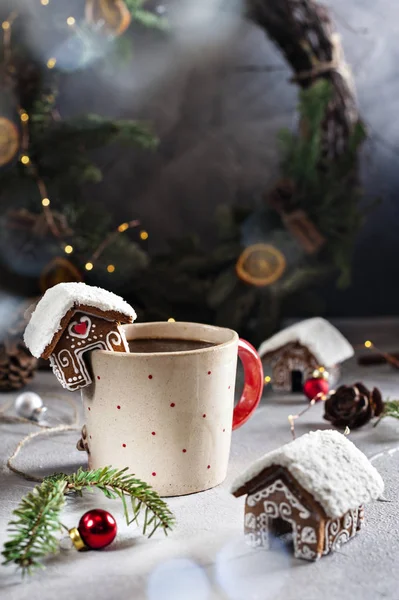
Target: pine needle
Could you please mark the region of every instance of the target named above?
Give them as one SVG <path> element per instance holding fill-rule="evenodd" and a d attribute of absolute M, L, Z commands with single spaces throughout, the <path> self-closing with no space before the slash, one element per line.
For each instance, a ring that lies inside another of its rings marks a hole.
<path fill-rule="evenodd" d="M 45 480 L 37 486 L 22 499 L 18 508 L 13 511 L 14 519 L 9 522 L 8 530 L 11 534 L 11 539 L 5 543 L 2 554 L 5 559 L 4 564 L 14 563 L 21 569 L 23 574 L 30 574 L 35 568 L 42 567 L 40 559 L 46 555 L 58 552 L 59 541 L 56 535 L 62 528 L 60 521 L 60 514 L 65 502 L 65 491 L 67 483 L 61 480 L 53 482 Z"/>
<path fill-rule="evenodd" d="M 399 419 L 399 400 L 388 400 L 384 402 L 384 409 L 382 413 L 376 422 L 374 423 L 374 427 L 376 427 L 384 417 L 392 417 L 398 419 Z"/>
<path fill-rule="evenodd" d="M 143 512 L 142 532 L 150 538 L 160 528 L 166 535 L 174 524 L 174 517 L 167 505 L 152 488 L 151 486 L 130 474 L 127 468 L 119 470 L 109 467 L 105 467 L 87 472 L 81 468 L 75 473 L 69 475 L 60 473 L 47 477 L 22 499 L 18 507 L 13 513 L 16 518 L 9 522 L 10 540 L 5 543 L 3 551 L 4 564 L 14 563 L 21 569 L 23 575 L 30 574 L 35 569 L 43 566 L 42 561 L 47 555 L 58 552 L 59 540 L 57 534 L 65 527 L 60 520 L 60 514 L 65 502 L 66 494 L 75 493 L 81 496 L 84 490 L 100 489 L 108 499 L 121 498 L 125 518 L 128 525 L 138 521 Z"/>

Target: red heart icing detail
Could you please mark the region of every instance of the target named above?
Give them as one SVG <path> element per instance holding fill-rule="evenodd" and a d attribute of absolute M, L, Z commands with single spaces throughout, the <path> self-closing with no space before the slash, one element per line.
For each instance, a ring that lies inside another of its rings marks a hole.
<path fill-rule="evenodd" d="M 80 335 L 84 335 L 86 333 L 87 329 L 87 323 L 85 322 L 84 322 L 74 325 L 73 329 L 76 333 Z"/>

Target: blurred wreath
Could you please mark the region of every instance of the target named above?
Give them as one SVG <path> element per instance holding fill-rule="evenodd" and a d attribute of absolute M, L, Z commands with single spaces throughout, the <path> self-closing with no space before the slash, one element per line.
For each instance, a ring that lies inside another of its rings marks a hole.
<path fill-rule="evenodd" d="M 358 152 L 367 134 L 358 114 L 351 71 L 345 60 L 339 36 L 336 32 L 328 9 L 312 0 L 246 0 L 247 16 L 264 30 L 284 54 L 293 71 L 292 82 L 299 85 L 299 128 L 297 133 L 282 131 L 279 137 L 282 155 L 281 177 L 272 190 L 268 190 L 255 208 L 247 211 L 226 206 L 218 209 L 219 242 L 211 252 L 201 249 L 195 238 L 175 241 L 166 255 L 152 258 L 148 268 L 133 284 L 131 299 L 140 310 L 144 319 L 194 319 L 234 328 L 257 344 L 277 329 L 283 315 L 293 310 L 304 315 L 319 314 L 322 309 L 317 294 L 313 293 L 314 285 L 328 278 L 336 280 L 339 286 L 348 285 L 354 240 L 365 216 L 358 210 L 362 195 L 358 181 Z"/>
<path fill-rule="evenodd" d="M 59 120 L 56 108 L 58 81 L 42 70 L 34 58 L 21 52 L 22 45 L 16 45 L 16 67 L 11 78 L 25 109 L 33 115 L 29 122 L 29 146 L 39 180 L 52 187 L 52 217 L 50 221 L 45 198 L 43 215 L 36 214 L 38 179 L 12 157 L 13 139 L 6 135 L 4 153 L 11 161 L 2 174 L 3 191 L 11 200 L 15 191 L 26 190 L 27 205 L 4 216 L 1 253 L 9 269 L 26 271 L 45 287 L 66 278 L 85 281 L 120 293 L 137 308 L 140 320 L 180 319 L 202 321 L 234 328 L 257 344 L 278 328 L 280 319 L 293 308 L 304 315 L 321 313 L 321 308 L 312 286 L 327 278 L 334 278 L 341 287 L 349 282 L 352 248 L 363 217 L 359 210 L 361 194 L 358 183 L 358 153 L 366 133 L 357 111 L 353 82 L 328 10 L 313 0 L 301 0 L 299 10 L 297 0 L 246 0 L 247 16 L 260 26 L 280 48 L 293 70 L 293 82 L 299 85 L 298 132 L 282 131 L 279 137 L 282 158 L 280 179 L 251 210 L 225 206 L 217 209 L 218 241 L 212 251 L 202 248 L 195 236 L 174 240 L 164 255 L 150 256 L 143 241 L 146 234 L 133 229 L 112 239 L 97 258 L 94 270 L 89 258 L 111 229 L 110 217 L 94 203 L 82 204 L 80 193 L 85 183 L 101 181 L 101 172 L 92 162 L 90 151 L 111 142 L 138 143 L 145 147 L 154 147 L 155 141 L 147 127 L 133 121 L 117 121 L 89 115 L 83 119 Z M 109 12 L 109 26 L 117 27 L 117 35 L 104 38 L 108 31 L 90 31 L 90 36 L 101 36 L 100 46 L 113 43 L 120 49 L 125 36 L 119 34 L 129 25 L 126 12 Z M 131 19 L 150 27 L 165 28 L 165 21 L 140 7 L 144 0 L 128 0 Z M 108 3 L 88 0 L 86 16 L 90 26 L 103 21 L 102 12 L 108 15 Z M 23 230 L 23 236 L 17 239 L 15 226 Z M 125 232 L 127 223 L 116 229 Z"/>

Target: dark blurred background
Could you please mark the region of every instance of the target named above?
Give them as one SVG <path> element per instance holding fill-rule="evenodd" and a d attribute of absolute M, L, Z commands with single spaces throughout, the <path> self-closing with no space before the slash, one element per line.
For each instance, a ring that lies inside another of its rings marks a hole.
<path fill-rule="evenodd" d="M 294 126 L 298 87 L 289 83 L 290 72 L 279 52 L 259 28 L 248 22 L 202 11 L 198 3 L 185 2 L 184 14 L 174 15 L 172 3 L 164 2 L 169 15 L 179 23 L 181 34 L 174 39 L 153 42 L 148 36 L 136 43 L 135 61 L 114 78 L 103 78 L 100 73 L 78 76 L 63 97 L 64 110 L 78 111 L 84 109 L 121 116 L 138 116 L 153 122 L 161 143 L 155 153 L 121 152 L 113 156 L 103 185 L 97 187 L 96 196 L 122 216 L 129 206 L 131 216 L 140 216 L 150 233 L 149 248 L 155 250 L 163 247 L 168 238 L 190 231 L 198 232 L 206 245 L 213 240 L 212 213 L 217 205 L 223 203 L 251 205 L 277 177 L 280 158 L 276 142 L 277 133 L 282 126 Z M 356 240 L 352 269 L 352 282 L 347 290 L 337 290 L 332 283 L 323 291 L 328 315 L 378 315 L 397 314 L 399 305 L 399 269 L 397 264 L 399 215 L 397 192 L 399 181 L 399 127 L 396 122 L 396 84 L 399 67 L 397 37 L 397 5 L 391 1 L 359 1 L 332 0 L 331 6 L 356 83 L 360 112 L 367 124 L 369 136 L 362 153 L 362 182 L 367 197 L 381 199 Z"/>
<path fill-rule="evenodd" d="M 159 139 L 159 146 L 153 151 L 115 146 L 97 151 L 95 158 L 103 170 L 103 182 L 85 187 L 85 202 L 106 205 L 116 223 L 138 217 L 149 234 L 146 244 L 150 254 L 164 250 L 168 239 L 192 232 L 198 234 L 203 245 L 210 248 L 215 239 L 213 216 L 218 205 L 225 204 L 253 207 L 267 188 L 278 178 L 280 155 L 275 138 L 282 127 L 296 128 L 298 87 L 289 82 L 291 73 L 279 51 L 258 27 L 241 17 L 238 10 L 221 10 L 220 2 L 208 0 L 204 3 L 169 1 L 147 4 L 158 13 L 168 15 L 174 35 L 160 36 L 152 30 L 130 30 L 126 33 L 134 39 L 134 55 L 132 60 L 111 71 L 95 61 L 82 71 L 69 74 L 66 82 L 61 83 L 58 106 L 62 116 L 91 112 L 112 117 L 142 119 L 150 123 Z M 361 174 L 366 199 L 380 198 L 380 203 L 368 218 L 356 241 L 352 267 L 352 282 L 346 290 L 337 289 L 332 281 L 319 286 L 327 315 L 353 316 L 397 314 L 399 303 L 398 269 L 397 265 L 399 212 L 397 199 L 399 150 L 399 129 L 396 120 L 396 83 L 399 66 L 397 41 L 397 5 L 391 0 L 332 0 L 329 5 L 342 38 L 347 60 L 353 71 L 361 114 L 367 126 L 369 137 L 362 150 Z M 26 292 L 30 287 L 18 283 L 14 274 L 3 270 L 2 287 Z M 79 1 L 69 7 L 79 10 Z"/>

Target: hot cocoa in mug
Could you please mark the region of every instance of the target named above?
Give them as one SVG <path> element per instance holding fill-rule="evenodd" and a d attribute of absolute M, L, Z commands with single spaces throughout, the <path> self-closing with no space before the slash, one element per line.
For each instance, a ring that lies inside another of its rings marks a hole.
<path fill-rule="evenodd" d="M 202 491 L 220 484 L 226 478 L 230 449 L 232 431 L 245 423 L 258 405 L 263 390 L 263 374 L 261 362 L 254 348 L 247 342 L 240 340 L 237 333 L 228 329 L 194 323 L 170 322 L 126 325 L 124 330 L 130 349 L 129 353 L 98 350 L 91 353 L 90 360 L 93 383 L 82 389 L 87 433 L 90 443 L 89 465 L 92 469 L 109 465 L 118 468 L 128 467 L 138 477 L 151 484 L 157 492 L 164 496 L 182 495 Z M 245 373 L 244 389 L 239 403 L 234 407 L 237 354 L 242 359 Z"/>

